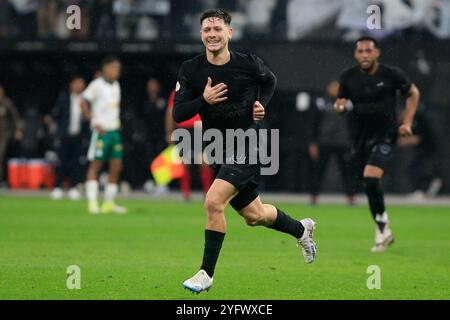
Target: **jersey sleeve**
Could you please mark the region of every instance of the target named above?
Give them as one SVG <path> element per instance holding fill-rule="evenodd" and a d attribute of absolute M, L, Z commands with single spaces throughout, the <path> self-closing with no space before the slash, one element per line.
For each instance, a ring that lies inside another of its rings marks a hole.
<path fill-rule="evenodd" d="M 405 95 L 409 92 L 411 88 L 412 82 L 403 70 L 399 68 L 395 67 L 392 68 L 392 73 L 394 80 L 395 85 L 398 90 L 404 95 Z"/>
<path fill-rule="evenodd" d="M 95 100 L 97 95 L 98 89 L 98 82 L 93 80 L 83 92 L 82 94 L 82 98 L 83 98 L 91 103 Z"/>
<path fill-rule="evenodd" d="M 191 100 L 195 98 L 194 93 L 194 91 L 190 82 L 189 67 L 186 63 L 183 63 L 179 70 L 175 91 L 176 91 L 174 99 L 174 103 L 180 102 L 187 101 Z"/>
<path fill-rule="evenodd" d="M 255 64 L 255 68 L 256 78 L 260 88 L 259 100 L 264 107 L 267 105 L 272 97 L 276 87 L 277 80 L 275 75 L 261 59 L 255 55 L 250 55 Z"/>
<path fill-rule="evenodd" d="M 191 82 L 189 71 L 189 67 L 185 62 L 181 67 L 178 76 L 175 92 L 173 111 L 173 119 L 178 123 L 188 120 L 194 116 L 199 112 L 201 108 L 207 105 L 207 103 L 204 99 L 202 95 L 197 96 Z"/>

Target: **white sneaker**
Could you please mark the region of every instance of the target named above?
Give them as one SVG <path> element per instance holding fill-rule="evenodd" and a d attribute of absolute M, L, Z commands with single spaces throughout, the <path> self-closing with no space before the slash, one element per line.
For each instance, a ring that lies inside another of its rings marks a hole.
<path fill-rule="evenodd" d="M 197 294 L 203 291 L 209 291 L 213 283 L 213 277 L 209 277 L 207 273 L 202 269 L 200 271 L 191 278 L 183 282 L 183 287 Z"/>
<path fill-rule="evenodd" d="M 387 220 L 382 233 L 376 224 L 375 237 L 375 245 L 372 247 L 371 252 L 375 253 L 380 252 L 384 252 L 387 248 L 389 246 L 394 243 L 394 238 L 391 230 L 389 224 L 389 220 Z M 386 217 L 387 219 L 387 215 L 386 213 Z"/>
<path fill-rule="evenodd" d="M 99 201 L 89 201 L 88 204 L 88 209 L 89 213 L 94 214 L 99 214 L 100 212 L 100 208 L 98 202 Z"/>
<path fill-rule="evenodd" d="M 118 214 L 126 214 L 128 211 L 128 209 L 124 207 L 118 205 L 114 202 L 112 201 L 108 201 L 110 202 L 104 202 L 101 207 L 101 212 L 105 214 L 115 213 Z"/>
<path fill-rule="evenodd" d="M 62 189 L 58 187 L 54 189 L 53 189 L 50 195 L 50 198 L 54 200 L 59 200 L 63 198 L 64 197 L 64 193 Z"/>
<path fill-rule="evenodd" d="M 128 209 L 126 207 L 120 206 L 114 203 L 112 209 L 113 213 L 120 214 L 126 214 L 128 213 Z"/>
<path fill-rule="evenodd" d="M 297 239 L 297 246 L 300 246 L 302 248 L 302 252 L 304 259 L 307 264 L 313 263 L 316 257 L 317 248 L 315 243 L 313 239 L 313 235 L 315 228 L 315 222 L 309 218 L 305 218 L 300 221 L 304 227 L 304 232 L 301 238 Z"/>
<path fill-rule="evenodd" d="M 81 195 L 78 189 L 76 188 L 72 188 L 68 191 L 68 195 L 69 199 L 73 200 L 77 201 L 75 200 L 80 200 L 81 196 Z"/>

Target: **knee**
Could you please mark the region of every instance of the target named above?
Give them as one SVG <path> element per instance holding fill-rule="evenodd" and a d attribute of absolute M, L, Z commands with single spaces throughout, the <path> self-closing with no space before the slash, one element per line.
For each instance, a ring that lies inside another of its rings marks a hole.
<path fill-rule="evenodd" d="M 245 221 L 248 226 L 257 226 L 262 224 L 263 217 L 259 214 L 255 213 L 253 213 L 244 216 Z"/>
<path fill-rule="evenodd" d="M 99 170 L 95 165 L 91 164 L 88 168 L 87 173 L 88 176 L 93 177 L 93 176 L 96 177 L 99 171 Z"/>
<path fill-rule="evenodd" d="M 123 166 L 122 162 L 118 162 L 114 164 L 111 169 L 112 169 L 113 173 L 116 173 L 117 174 L 121 172 L 123 167 Z"/>
<path fill-rule="evenodd" d="M 224 203 L 216 196 L 207 194 L 206 199 L 205 197 L 204 207 L 208 215 L 215 214 L 223 212 L 223 211 L 225 207 Z"/>

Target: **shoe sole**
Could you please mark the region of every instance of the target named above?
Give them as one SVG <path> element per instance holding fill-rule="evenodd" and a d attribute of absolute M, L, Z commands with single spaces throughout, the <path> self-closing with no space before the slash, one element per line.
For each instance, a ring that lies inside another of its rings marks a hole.
<path fill-rule="evenodd" d="M 197 295 L 202 292 L 210 292 L 208 291 L 212 288 L 210 286 L 209 288 L 202 290 L 198 291 L 190 287 L 183 284 L 184 289 L 188 290 L 189 291 L 194 294 L 198 294 Z"/>
<path fill-rule="evenodd" d="M 390 246 L 394 243 L 394 237 L 392 236 L 386 240 L 379 246 L 383 249 L 379 251 L 375 250 L 372 249 L 371 252 L 376 253 L 383 252 Z"/>

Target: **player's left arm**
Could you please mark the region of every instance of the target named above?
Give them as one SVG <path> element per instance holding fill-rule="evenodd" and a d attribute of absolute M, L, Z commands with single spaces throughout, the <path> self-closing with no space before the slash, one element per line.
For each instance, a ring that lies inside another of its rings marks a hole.
<path fill-rule="evenodd" d="M 420 96 L 420 92 L 416 85 L 412 83 L 409 90 L 408 95 L 406 102 L 406 106 L 404 119 L 402 124 L 399 128 L 400 135 L 405 136 L 410 136 L 413 134 L 412 130 L 412 126 L 413 120 L 419 104 Z"/>
<path fill-rule="evenodd" d="M 258 100 L 254 102 L 253 109 L 253 119 L 256 121 L 262 121 L 265 116 L 265 109 L 272 97 L 276 87 L 277 79 L 275 75 L 261 59 L 255 56 L 252 56 L 255 62 L 256 66 L 256 74 L 257 80 L 259 87 L 259 96 Z"/>

